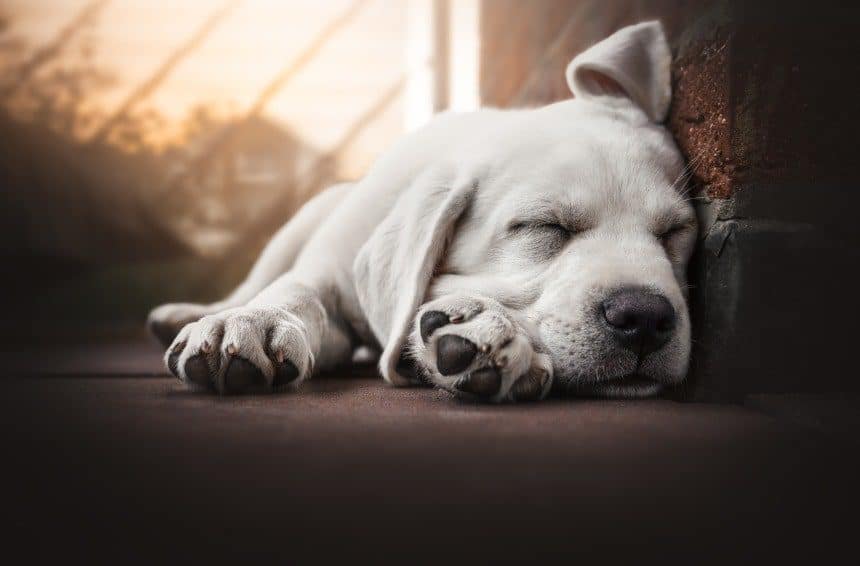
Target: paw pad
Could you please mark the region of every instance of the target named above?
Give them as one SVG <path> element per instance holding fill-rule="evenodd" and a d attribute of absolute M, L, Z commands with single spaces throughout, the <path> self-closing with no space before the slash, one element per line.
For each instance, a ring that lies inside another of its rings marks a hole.
<path fill-rule="evenodd" d="M 469 340 L 456 335 L 445 335 L 438 340 L 436 345 L 437 349 L 437 368 L 442 375 L 450 375 L 462 372 L 471 364 L 477 354 L 477 347 Z"/>
<path fill-rule="evenodd" d="M 197 385 L 202 386 L 207 386 L 210 380 L 209 375 L 209 366 L 204 356 L 200 355 L 194 355 L 185 362 L 184 371 L 188 380 Z"/>
<path fill-rule="evenodd" d="M 216 383 L 216 387 L 221 394 L 232 394 L 245 392 L 253 388 L 262 387 L 266 387 L 266 381 L 262 372 L 252 362 L 240 357 L 232 357 L 229 361 L 224 373 L 223 379 L 220 383 Z"/>
<path fill-rule="evenodd" d="M 422 340 L 426 343 L 435 331 L 444 326 L 454 321 L 453 319 L 448 317 L 448 315 L 440 311 L 427 311 L 422 316 L 420 320 L 420 333 Z"/>
<path fill-rule="evenodd" d="M 495 368 L 487 367 L 475 371 L 468 375 L 457 387 L 461 391 L 473 394 L 482 397 L 490 397 L 498 393 L 501 386 L 502 380 L 501 376 Z"/>
<path fill-rule="evenodd" d="M 287 360 L 281 355 L 280 360 L 275 366 L 275 375 L 273 381 L 273 386 L 276 388 L 292 382 L 299 377 L 299 372 L 296 366 L 291 361 Z"/>

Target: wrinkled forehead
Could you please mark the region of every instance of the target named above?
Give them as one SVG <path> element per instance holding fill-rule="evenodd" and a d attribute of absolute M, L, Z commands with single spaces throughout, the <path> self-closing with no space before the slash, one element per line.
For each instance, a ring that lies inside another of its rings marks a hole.
<path fill-rule="evenodd" d="M 540 206 L 547 207 L 573 208 L 584 214 L 610 212 L 616 216 L 624 212 L 654 216 L 679 205 L 682 188 L 680 184 L 683 167 L 681 158 L 672 140 L 638 128 L 618 129 L 603 136 L 589 132 L 563 140 L 558 143 L 541 144 L 537 147 L 524 147 L 499 164 L 488 188 L 487 201 L 503 215 L 512 216 Z"/>

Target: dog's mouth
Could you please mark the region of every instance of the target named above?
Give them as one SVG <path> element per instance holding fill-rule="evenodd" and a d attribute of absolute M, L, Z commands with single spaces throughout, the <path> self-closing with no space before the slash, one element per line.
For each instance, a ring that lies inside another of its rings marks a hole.
<path fill-rule="evenodd" d="M 635 398 L 650 397 L 658 394 L 663 389 L 664 384 L 653 379 L 636 374 L 631 374 L 617 378 L 595 382 L 582 382 L 574 384 L 571 389 L 577 396 L 611 398 Z"/>

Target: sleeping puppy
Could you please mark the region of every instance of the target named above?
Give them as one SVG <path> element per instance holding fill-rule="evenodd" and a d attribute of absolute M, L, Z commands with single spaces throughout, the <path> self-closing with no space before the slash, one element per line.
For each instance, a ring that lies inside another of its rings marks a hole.
<path fill-rule="evenodd" d="M 210 305 L 174 304 L 157 307 L 149 317 L 149 328 L 169 346 L 165 358 L 170 371 L 190 386 L 229 393 L 273 390 L 308 378 L 315 372 L 348 362 L 357 345 L 382 346 L 379 366 L 384 379 L 395 386 L 425 381 L 455 393 L 496 402 L 541 399 L 552 389 L 590 396 L 635 397 L 652 395 L 684 379 L 690 352 L 690 326 L 685 290 L 685 272 L 696 236 L 695 214 L 682 192 L 683 160 L 668 131 L 661 126 L 670 104 L 670 53 L 660 23 L 648 22 L 623 29 L 574 58 L 565 74 L 575 98 L 537 109 L 442 114 L 384 154 L 360 182 L 331 187 L 306 204 L 270 241 L 245 282 L 225 300 Z"/>

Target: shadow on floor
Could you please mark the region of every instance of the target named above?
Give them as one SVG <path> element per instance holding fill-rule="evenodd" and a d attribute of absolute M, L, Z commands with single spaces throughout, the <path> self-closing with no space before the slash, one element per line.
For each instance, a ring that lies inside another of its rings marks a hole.
<path fill-rule="evenodd" d="M 671 561 L 720 562 L 739 559 L 825 558 L 848 540 L 858 499 L 855 445 L 809 427 L 734 405 L 686 404 L 663 400 L 633 402 L 565 400 L 518 406 L 490 406 L 455 401 L 445 393 L 426 388 L 394 389 L 375 378 L 372 366 L 320 377 L 282 395 L 225 398 L 187 392 L 173 377 L 110 377 L 109 367 L 139 368 L 161 357 L 157 348 L 130 345 L 115 347 L 93 345 L 57 366 L 80 373 L 10 373 L 0 381 L 0 427 L 6 462 L 1 469 L 10 526 L 6 548 L 26 551 L 33 561 L 78 558 L 147 563 L 268 559 L 324 562 L 363 559 L 379 562 L 506 562 L 634 559 L 648 555 Z M 99 356 L 116 357 L 98 376 L 83 373 Z"/>

